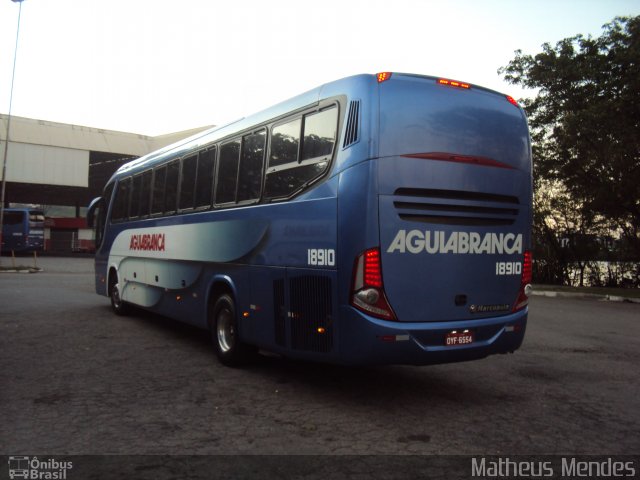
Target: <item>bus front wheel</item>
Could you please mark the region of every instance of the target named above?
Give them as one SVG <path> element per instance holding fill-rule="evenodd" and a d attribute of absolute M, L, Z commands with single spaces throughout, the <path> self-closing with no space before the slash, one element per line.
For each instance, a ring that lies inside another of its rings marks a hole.
<path fill-rule="evenodd" d="M 223 294 L 216 301 L 213 306 L 210 316 L 211 339 L 217 356 L 221 363 L 228 366 L 237 366 L 246 364 L 253 358 L 258 350 L 253 347 L 242 343 L 239 338 L 235 303 L 232 297 L 227 294 Z"/>
<path fill-rule="evenodd" d="M 111 305 L 113 310 L 116 315 L 125 316 L 128 312 L 128 307 L 126 303 L 121 299 L 120 288 L 118 281 L 117 273 L 114 273 L 110 280 L 109 292 L 109 296 L 111 301 Z"/>

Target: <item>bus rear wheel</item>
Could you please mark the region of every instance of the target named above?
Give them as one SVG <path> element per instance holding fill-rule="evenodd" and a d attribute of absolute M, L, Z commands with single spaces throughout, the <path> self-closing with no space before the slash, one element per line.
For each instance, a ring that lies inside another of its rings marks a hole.
<path fill-rule="evenodd" d="M 223 294 L 216 300 L 210 313 L 210 322 L 211 338 L 217 357 L 222 364 L 229 366 L 236 366 L 245 365 L 254 358 L 257 352 L 257 348 L 242 343 L 239 338 L 235 303 L 232 297 L 227 294 Z"/>

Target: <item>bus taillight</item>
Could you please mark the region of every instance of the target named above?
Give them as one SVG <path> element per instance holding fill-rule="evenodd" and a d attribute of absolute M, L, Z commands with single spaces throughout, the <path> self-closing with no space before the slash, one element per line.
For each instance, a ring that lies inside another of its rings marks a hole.
<path fill-rule="evenodd" d="M 532 280 L 532 253 L 528 250 L 524 252 L 524 258 L 520 286 L 517 299 L 514 305 L 513 310 L 514 312 L 522 309 L 528 305 L 529 296 L 531 293 L 532 288 L 531 284 Z"/>
<path fill-rule="evenodd" d="M 381 254 L 379 248 L 373 248 L 367 250 L 357 257 L 354 268 L 351 300 L 351 304 L 355 307 L 364 312 L 375 317 L 388 320 L 396 320 L 395 314 L 388 302 L 384 291 L 381 264 Z"/>

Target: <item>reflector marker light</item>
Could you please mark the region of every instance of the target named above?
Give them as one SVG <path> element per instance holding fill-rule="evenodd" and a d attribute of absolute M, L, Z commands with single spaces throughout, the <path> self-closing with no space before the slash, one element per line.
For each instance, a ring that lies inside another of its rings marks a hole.
<path fill-rule="evenodd" d="M 454 87 L 456 88 L 469 89 L 471 88 L 470 84 L 453 80 L 441 78 L 437 80 L 437 84 L 444 85 Z"/>
<path fill-rule="evenodd" d="M 514 302 L 513 313 L 524 308 L 528 305 L 529 295 L 531 293 L 532 271 L 532 256 L 531 251 L 528 250 L 524 252 L 524 259 L 523 263 L 520 288 L 519 287 L 518 296 L 515 303 Z"/>
<path fill-rule="evenodd" d="M 509 169 L 514 169 L 514 167 L 502 162 L 487 157 L 467 155 L 461 155 L 453 153 L 441 152 L 427 152 L 425 153 L 415 153 L 402 155 L 403 157 L 418 158 L 428 160 L 446 161 L 451 162 L 473 164 L 481 166 Z"/>
<path fill-rule="evenodd" d="M 408 341 L 410 340 L 410 335 L 406 334 L 408 335 L 383 335 L 378 338 L 384 342 Z"/>
<path fill-rule="evenodd" d="M 390 72 L 381 72 L 377 74 L 377 79 L 378 83 L 381 83 L 390 79 L 392 75 L 392 73 Z"/>

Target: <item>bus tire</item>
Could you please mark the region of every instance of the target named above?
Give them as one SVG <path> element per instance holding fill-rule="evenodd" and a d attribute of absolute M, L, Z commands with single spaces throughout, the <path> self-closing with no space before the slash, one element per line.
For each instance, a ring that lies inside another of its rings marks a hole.
<path fill-rule="evenodd" d="M 128 304 L 121 299 L 120 290 L 118 280 L 117 273 L 114 273 L 110 280 L 109 293 L 111 304 L 112 309 L 116 315 L 123 316 L 127 315 L 130 310 Z"/>
<path fill-rule="evenodd" d="M 255 356 L 257 349 L 241 342 L 238 335 L 238 325 L 235 304 L 233 299 L 230 295 L 225 293 L 218 297 L 213 306 L 210 313 L 210 327 L 211 339 L 217 356 L 220 362 L 225 365 L 231 367 L 244 365 L 250 362 Z"/>

